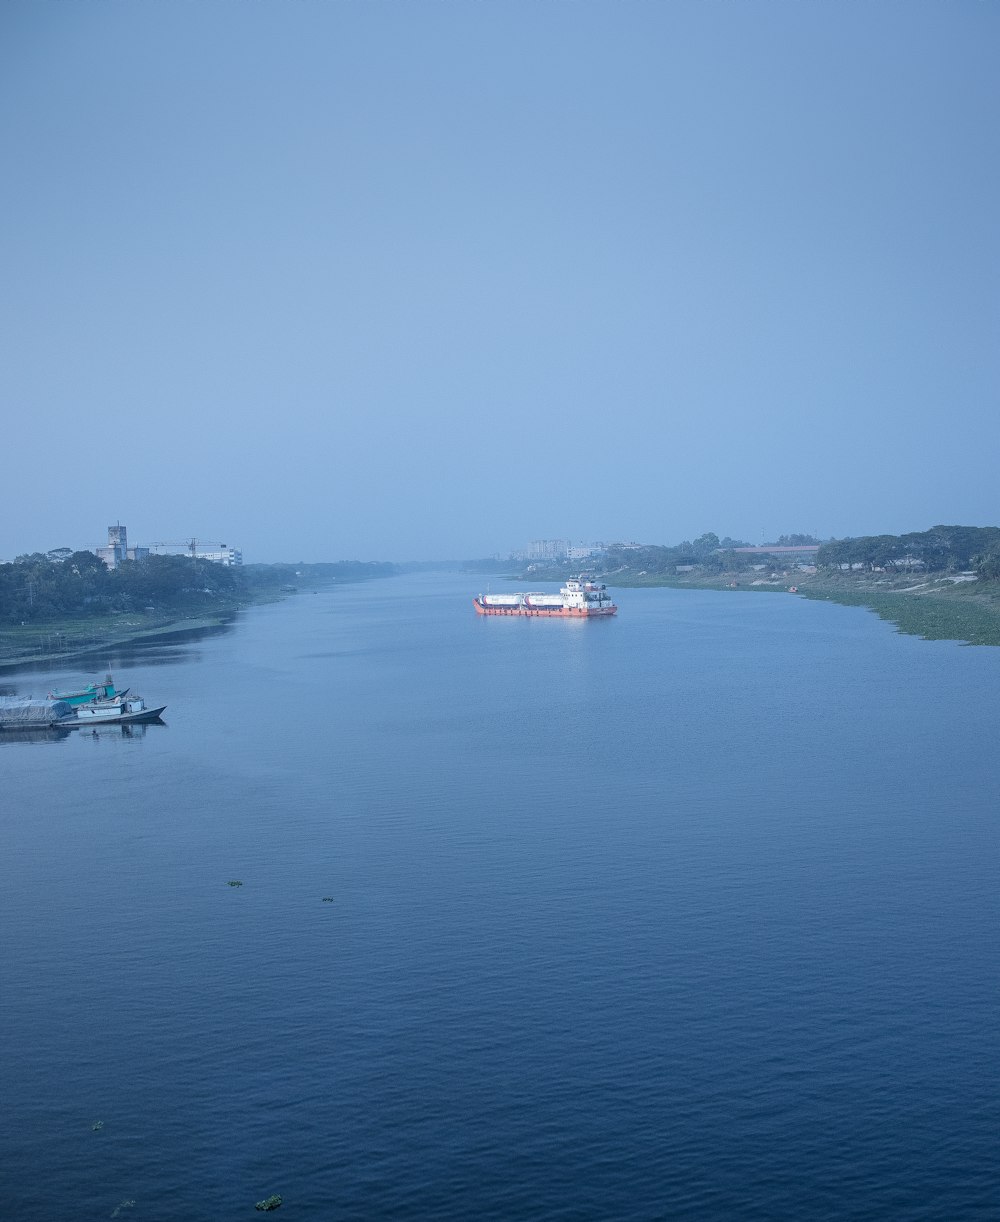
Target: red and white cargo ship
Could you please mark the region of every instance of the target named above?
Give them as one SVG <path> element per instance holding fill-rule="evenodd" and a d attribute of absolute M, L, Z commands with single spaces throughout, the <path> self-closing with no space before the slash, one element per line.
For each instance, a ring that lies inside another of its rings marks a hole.
<path fill-rule="evenodd" d="M 617 607 L 603 585 L 581 578 L 568 580 L 558 594 L 537 593 L 481 594 L 473 599 L 476 612 L 481 615 L 501 615 L 581 618 L 611 616 L 617 614 Z"/>

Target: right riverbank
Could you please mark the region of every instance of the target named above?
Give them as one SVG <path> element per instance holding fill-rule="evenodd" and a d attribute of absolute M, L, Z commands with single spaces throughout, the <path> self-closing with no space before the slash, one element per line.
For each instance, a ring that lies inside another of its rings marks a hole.
<path fill-rule="evenodd" d="M 930 640 L 954 640 L 973 645 L 1000 646 L 1000 590 L 996 582 L 960 581 L 941 579 L 916 583 L 910 578 L 902 588 L 871 582 L 853 585 L 830 580 L 804 581 L 798 585 L 798 594 L 809 599 L 831 601 L 851 606 L 863 606 L 896 626 L 898 631 Z"/>
<path fill-rule="evenodd" d="M 974 574 L 901 574 L 787 570 L 727 572 L 709 572 L 696 567 L 684 573 L 668 574 L 619 570 L 594 574 L 595 578 L 616 589 L 665 587 L 676 589 L 712 589 L 735 594 L 781 594 L 868 608 L 902 632 L 930 640 L 954 640 L 973 645 L 1000 646 L 1000 582 L 975 578 Z M 529 589 L 532 582 L 565 580 L 566 571 L 534 569 L 531 574 L 508 578 Z"/>
<path fill-rule="evenodd" d="M 789 593 L 809 599 L 865 607 L 897 627 L 898 631 L 930 640 L 953 640 L 975 645 L 1000 646 L 1000 583 L 978 580 L 969 576 L 853 574 L 787 572 L 766 574 L 709 574 L 693 572 L 659 580 L 649 575 L 633 580 L 609 574 L 605 579 L 609 584 L 628 586 L 665 585 L 675 588 L 717 589 L 737 593 Z"/>

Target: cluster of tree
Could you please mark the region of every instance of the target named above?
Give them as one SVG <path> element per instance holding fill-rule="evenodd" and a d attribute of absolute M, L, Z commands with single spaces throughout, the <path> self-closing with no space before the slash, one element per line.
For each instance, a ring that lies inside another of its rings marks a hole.
<path fill-rule="evenodd" d="M 648 545 L 640 547 L 614 545 L 608 548 L 601 567 L 607 572 L 613 570 L 627 570 L 652 574 L 674 574 L 678 567 L 697 566 L 710 572 L 733 571 L 747 567 L 750 562 L 746 557 L 739 555 L 732 549 L 749 546 L 745 542 L 727 537 L 721 538 L 713 532 L 707 532 L 692 541 L 684 541 L 674 546 Z"/>
<path fill-rule="evenodd" d="M 817 553 L 817 564 L 822 567 L 839 569 L 860 567 L 867 570 L 908 571 L 918 568 L 923 571 L 942 571 L 975 570 L 981 577 L 995 579 L 1000 576 L 1000 528 L 939 525 L 925 531 L 899 535 L 884 535 L 832 540 L 822 545 Z"/>
<path fill-rule="evenodd" d="M 10 564 L 0 564 L 0 623 L 14 624 L 43 622 L 83 615 L 96 615 L 145 610 L 148 606 L 164 612 L 232 606 L 249 600 L 255 592 L 299 584 L 323 584 L 332 580 L 355 581 L 395 573 L 395 565 L 352 561 L 326 564 L 228 566 L 183 555 L 151 555 L 139 561 L 124 561 L 111 570 L 93 552 L 60 549 L 56 552 L 22 555 Z"/>
<path fill-rule="evenodd" d="M 988 580 L 1000 580 L 1000 546 L 996 546 L 976 556 L 975 561 L 976 569 L 979 577 Z"/>
<path fill-rule="evenodd" d="M 62 559 L 41 553 L 19 556 L 13 563 L 0 565 L 0 621 L 8 623 L 36 622 L 77 615 L 139 610 L 151 605 L 159 609 L 176 609 L 194 602 L 239 602 L 245 589 L 240 569 L 183 556 L 155 555 L 140 561 L 124 561 L 111 571 L 92 551 L 77 551 Z"/>

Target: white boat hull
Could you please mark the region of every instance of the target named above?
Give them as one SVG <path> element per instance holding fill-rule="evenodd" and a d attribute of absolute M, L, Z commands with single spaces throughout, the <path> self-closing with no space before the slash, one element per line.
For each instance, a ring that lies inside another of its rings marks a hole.
<path fill-rule="evenodd" d="M 82 728 L 104 724 L 121 724 L 157 720 L 164 711 L 166 706 L 149 709 L 140 698 L 102 702 L 96 702 L 78 707 L 75 712 L 75 716 L 62 723 L 73 728 Z"/>

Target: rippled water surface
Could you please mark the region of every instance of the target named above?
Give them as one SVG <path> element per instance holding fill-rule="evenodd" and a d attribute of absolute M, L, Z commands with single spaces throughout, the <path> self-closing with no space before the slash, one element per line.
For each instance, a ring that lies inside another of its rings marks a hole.
<path fill-rule="evenodd" d="M 131 1222 L 255 1218 L 254 1202 L 278 1192 L 282 1219 L 994 1219 L 1000 1216 L 997 981 L 1000 652 L 903 637 L 867 612 L 772 595 L 622 590 L 617 620 L 591 623 L 477 618 L 470 602 L 479 580 L 427 575 L 308 593 L 247 613 L 219 636 L 112 659 L 117 678 L 167 708 L 165 727 L 0 743 L 3 1097 L 4 1216 L 22 1222 L 119 1217 Z M 7 686 L 41 695 L 62 673 L 7 676 Z"/>

